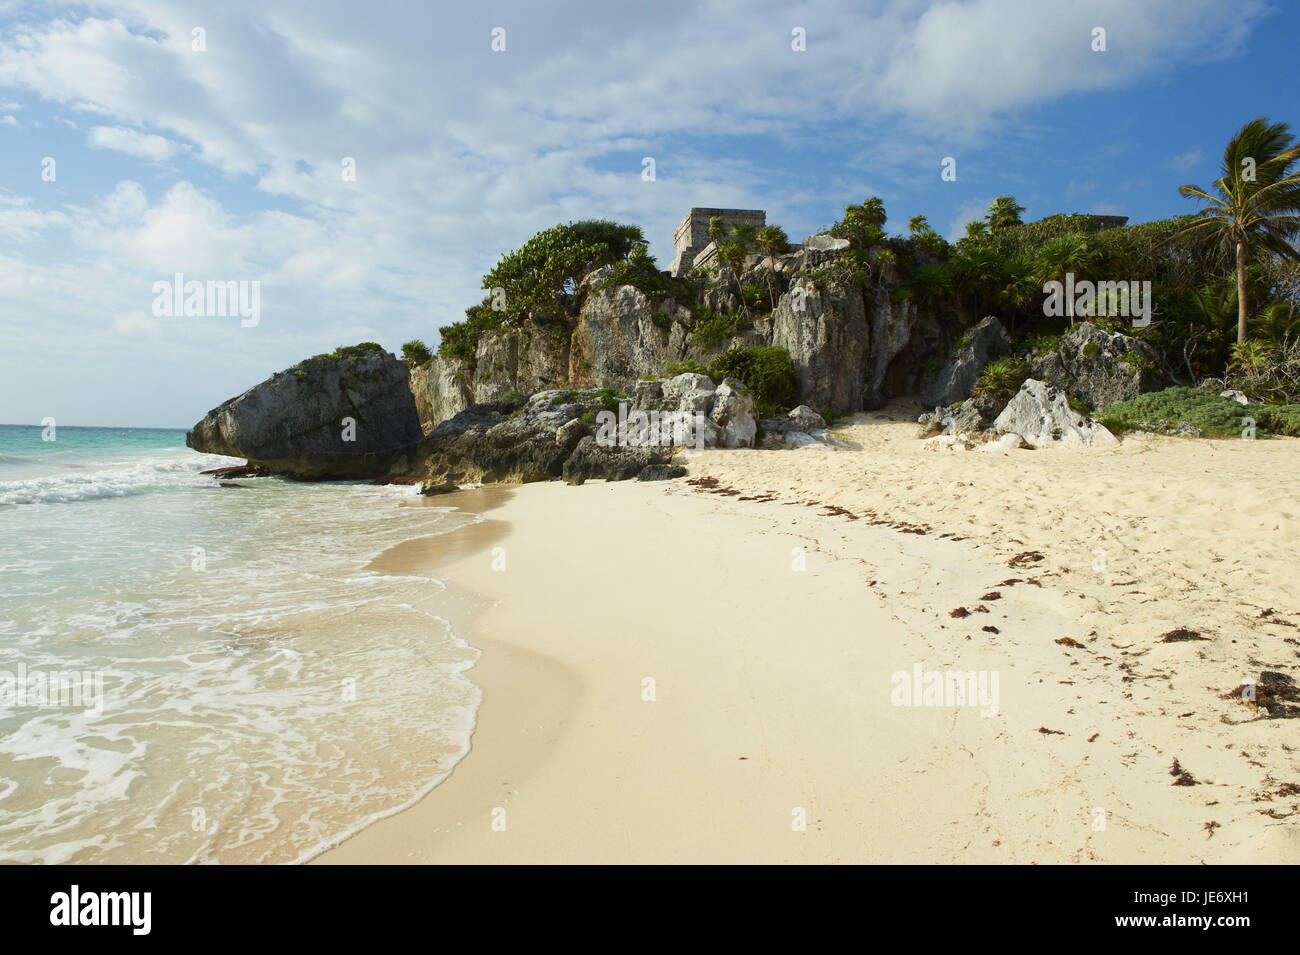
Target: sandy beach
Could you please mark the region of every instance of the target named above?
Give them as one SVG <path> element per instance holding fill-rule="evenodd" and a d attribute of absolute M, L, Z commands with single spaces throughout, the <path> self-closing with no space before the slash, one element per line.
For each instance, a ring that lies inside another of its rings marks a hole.
<path fill-rule="evenodd" d="M 1300 670 L 1300 613 L 1291 576 L 1300 492 L 1300 444 L 1292 440 L 1216 442 L 1130 436 L 1117 450 L 963 452 L 927 450 L 916 438 L 915 407 L 901 402 L 836 429 L 848 451 L 708 451 L 689 460 L 690 479 L 664 483 L 537 484 L 460 493 L 457 504 L 491 512 L 451 547 L 432 538 L 396 547 L 379 559 L 380 569 L 419 566 L 450 583 L 454 625 L 483 655 L 469 676 L 485 690 L 471 751 L 443 784 L 410 810 L 375 823 L 317 862 L 841 862 L 1188 863 L 1300 861 L 1300 754 L 1291 719 L 1272 718 L 1238 697 L 1243 680 Z M 995 699 L 904 697 L 937 672 L 979 675 Z"/>

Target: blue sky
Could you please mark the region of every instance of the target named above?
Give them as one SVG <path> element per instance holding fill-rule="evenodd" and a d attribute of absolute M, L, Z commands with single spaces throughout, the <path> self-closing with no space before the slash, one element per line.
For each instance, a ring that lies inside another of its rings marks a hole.
<path fill-rule="evenodd" d="M 156 0 L 68 4 L 0 1 L 0 422 L 189 427 L 213 406 L 308 355 L 368 339 L 394 349 L 415 336 L 435 344 L 438 326 L 459 319 L 496 257 L 557 222 L 600 216 L 642 224 L 663 267 L 672 260 L 671 230 L 690 206 L 762 208 L 796 240 L 835 220 L 846 203 L 881 195 L 897 232 L 918 212 L 952 239 L 999 194 L 1014 194 L 1032 219 L 1063 210 L 1123 214 L 1138 222 L 1191 210 L 1175 188 L 1214 179 L 1227 138 L 1256 115 L 1299 125 L 1291 66 L 1300 20 L 1295 4 L 1257 0 L 971 0 L 967 2 L 457 3 L 231 0 L 219 4 Z M 199 281 L 260 281 L 261 322 L 245 328 L 237 317 L 155 317 L 153 283 L 179 272 Z M 940 180 L 943 157 L 957 159 L 957 182 Z M 356 181 L 342 179 L 343 157 L 356 159 Z M 1106 29 L 1106 51 L 1092 50 L 1094 27 Z M 655 181 L 641 179 L 645 156 L 655 158 Z M 505 29 L 505 51 L 491 49 L 495 27 Z M 793 29 L 805 31 L 806 50 L 792 50 Z M 55 180 L 41 178 L 45 158 L 55 159 Z"/>

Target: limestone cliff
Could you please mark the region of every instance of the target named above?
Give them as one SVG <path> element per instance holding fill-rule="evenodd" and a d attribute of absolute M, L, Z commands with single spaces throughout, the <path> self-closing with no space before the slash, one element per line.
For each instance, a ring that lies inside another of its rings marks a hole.
<path fill-rule="evenodd" d="M 774 345 L 787 349 L 799 376 L 802 403 L 841 414 L 881 406 L 892 397 L 913 394 L 928 386 L 946 361 L 956 314 L 950 306 L 921 306 L 891 283 L 859 284 L 838 269 L 846 251 L 838 244 L 824 249 L 815 245 L 792 254 L 772 257 L 749 256 L 738 284 L 725 269 L 721 276 L 697 284 L 694 309 L 670 298 L 655 301 L 634 286 L 601 287 L 598 274 L 583 281 L 588 294 L 574 323 L 528 323 L 483 334 L 470 361 L 440 356 L 410 375 L 424 433 L 473 404 L 498 400 L 512 391 L 525 395 L 552 388 L 610 388 L 630 392 L 637 380 L 664 377 L 671 364 L 684 361 L 705 364 L 735 346 Z M 719 338 L 715 328 L 706 336 L 697 326 L 700 314 L 730 314 L 742 311 L 736 286 L 758 290 L 758 302 L 745 310 L 745 321 Z"/>
<path fill-rule="evenodd" d="M 363 478 L 385 474 L 420 442 L 421 428 L 404 361 L 378 348 L 342 349 L 333 355 L 313 357 L 279 373 L 210 411 L 187 435 L 186 445 L 196 451 L 246 458 L 250 464 L 277 473 L 308 479 Z"/>

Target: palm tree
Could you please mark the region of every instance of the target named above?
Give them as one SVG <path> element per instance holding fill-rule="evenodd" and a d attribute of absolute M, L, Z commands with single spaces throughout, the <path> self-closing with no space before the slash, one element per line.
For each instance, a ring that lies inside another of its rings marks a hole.
<path fill-rule="evenodd" d="M 759 230 L 756 237 L 758 246 L 767 258 L 769 264 L 774 263 L 775 256 L 784 253 L 788 245 L 788 237 L 784 229 L 775 225 L 766 225 L 763 229 Z M 772 308 L 776 308 L 775 292 L 772 280 L 772 272 L 767 270 L 767 281 Z"/>
<path fill-rule="evenodd" d="M 727 228 L 723 216 L 712 216 L 709 220 L 707 233 L 716 250 L 719 248 L 726 234 Z M 721 263 L 721 257 L 719 254 L 716 259 Z"/>
<path fill-rule="evenodd" d="M 984 220 L 974 220 L 967 223 L 965 228 L 967 238 L 975 238 L 983 236 L 988 233 L 988 223 Z"/>
<path fill-rule="evenodd" d="M 767 225 L 756 234 L 756 241 L 761 251 L 770 259 L 784 252 L 788 244 L 788 236 L 784 229 L 775 225 Z"/>
<path fill-rule="evenodd" d="M 1293 140 L 1287 123 L 1270 123 L 1264 118 L 1258 118 L 1244 125 L 1226 146 L 1220 178 L 1213 182 L 1214 195 L 1194 185 L 1180 186 L 1179 193 L 1186 198 L 1197 198 L 1209 204 L 1197 212 L 1198 220 L 1177 235 L 1213 236 L 1235 247 L 1238 294 L 1238 343 L 1244 343 L 1248 334 L 1248 309 L 1246 283 L 1246 266 L 1257 251 L 1266 251 L 1300 262 L 1300 253 L 1290 241 L 1300 232 L 1300 171 L 1292 168 L 1300 158 L 1300 145 Z"/>
<path fill-rule="evenodd" d="M 736 288 L 736 292 L 742 303 L 742 311 L 745 311 L 744 298 L 740 282 L 741 273 L 748 250 L 744 243 L 734 238 L 724 240 L 717 248 L 718 258 L 730 269 Z"/>
<path fill-rule="evenodd" d="M 1001 275 L 1002 262 L 1000 257 L 993 249 L 985 247 L 960 246 L 952 261 L 956 271 L 958 289 L 972 301 L 976 312 L 983 315 L 988 291 L 998 286 Z"/>
<path fill-rule="evenodd" d="M 991 231 L 996 231 L 1004 228 L 1023 224 L 1019 214 L 1025 211 L 1024 207 L 1018 205 L 1012 196 L 1002 196 L 995 199 L 989 209 L 986 217 Z"/>
<path fill-rule="evenodd" d="M 1073 273 L 1082 278 L 1096 258 L 1096 253 L 1090 246 L 1086 235 L 1078 232 L 1054 238 L 1043 245 L 1035 262 L 1038 280 L 1043 283 L 1054 280 L 1064 285 L 1066 273 Z M 1066 302 L 1072 328 L 1074 324 L 1074 302 Z"/>
<path fill-rule="evenodd" d="M 879 272 L 879 281 L 883 283 L 890 283 L 896 278 L 896 255 L 891 249 L 883 249 L 876 254 L 875 259 Z"/>
<path fill-rule="evenodd" d="M 1002 265 L 1000 279 L 999 300 L 1008 307 L 1010 318 L 1009 332 L 1014 336 L 1016 313 L 1027 307 L 1034 297 L 1041 294 L 1042 283 L 1038 279 L 1038 273 L 1034 264 L 1025 253 L 1021 252 L 1009 256 Z"/>
<path fill-rule="evenodd" d="M 863 202 L 860 208 L 863 221 L 867 224 L 882 230 L 887 220 L 886 210 L 880 197 L 870 197 Z"/>
<path fill-rule="evenodd" d="M 731 238 L 743 244 L 747 250 L 756 244 L 757 238 L 758 228 L 755 223 L 748 221 L 734 223 L 731 227 Z"/>
<path fill-rule="evenodd" d="M 1295 307 L 1286 302 L 1274 301 L 1258 312 L 1251 327 L 1262 337 L 1279 344 L 1289 339 L 1300 338 L 1300 315 L 1296 314 Z"/>
<path fill-rule="evenodd" d="M 861 205 L 850 205 L 845 207 L 843 219 L 834 233 L 849 239 L 855 248 L 866 250 L 878 244 L 885 238 L 882 228 L 886 220 L 886 214 L 882 200 L 876 197 L 866 199 Z"/>

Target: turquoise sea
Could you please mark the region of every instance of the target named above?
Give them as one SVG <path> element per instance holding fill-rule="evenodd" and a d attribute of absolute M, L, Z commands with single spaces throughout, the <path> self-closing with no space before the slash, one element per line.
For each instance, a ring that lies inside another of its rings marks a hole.
<path fill-rule="evenodd" d="M 479 517 L 428 504 L 412 488 L 251 478 L 225 489 L 199 470 L 243 462 L 190 451 L 180 430 L 58 427 L 0 425 L 0 862 L 287 862 L 306 859 L 372 820 L 405 807 L 432 788 L 467 750 L 480 694 L 464 673 L 478 656 L 437 613 L 441 583 L 432 577 L 383 576 L 365 569 L 372 558 L 403 540 L 448 532 Z"/>

